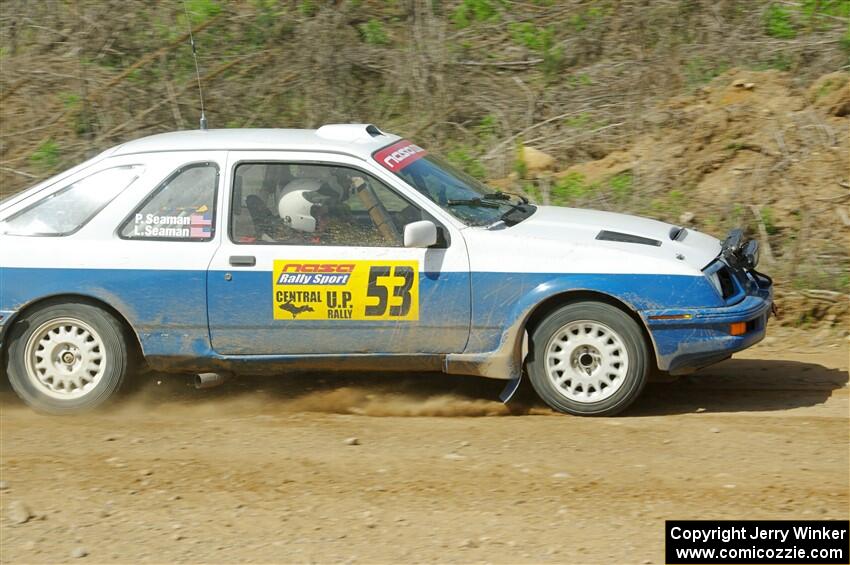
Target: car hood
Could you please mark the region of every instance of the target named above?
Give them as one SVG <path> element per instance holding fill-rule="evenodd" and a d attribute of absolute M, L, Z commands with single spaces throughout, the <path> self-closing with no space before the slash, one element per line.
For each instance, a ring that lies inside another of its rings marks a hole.
<path fill-rule="evenodd" d="M 684 263 L 692 269 L 701 270 L 718 256 L 722 243 L 714 237 L 689 229 L 676 240 L 671 239 L 671 229 L 679 226 L 650 219 L 623 214 L 601 211 L 549 206 L 539 206 L 533 215 L 520 223 L 506 230 L 517 236 L 575 245 L 585 248 L 589 246 L 644 256 L 650 259 Z M 617 238 L 622 234 L 656 241 L 661 243 L 655 246 L 654 242 L 639 243 L 599 239 L 601 231 L 615 232 L 610 236 Z"/>

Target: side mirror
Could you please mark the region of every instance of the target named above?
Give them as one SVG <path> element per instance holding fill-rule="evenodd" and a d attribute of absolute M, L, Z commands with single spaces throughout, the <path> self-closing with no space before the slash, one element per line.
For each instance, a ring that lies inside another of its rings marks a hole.
<path fill-rule="evenodd" d="M 427 248 L 437 243 L 437 227 L 432 221 L 425 220 L 408 223 L 404 228 L 404 246 L 410 248 Z"/>

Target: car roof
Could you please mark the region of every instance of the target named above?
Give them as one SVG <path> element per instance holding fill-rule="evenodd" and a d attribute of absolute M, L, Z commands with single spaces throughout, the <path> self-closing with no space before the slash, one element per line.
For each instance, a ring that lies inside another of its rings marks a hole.
<path fill-rule="evenodd" d="M 316 151 L 342 153 L 366 159 L 375 151 L 399 139 L 398 135 L 384 133 L 372 124 L 329 124 L 316 129 L 233 129 L 189 130 L 158 134 L 127 142 L 114 148 L 109 154 L 113 156 L 155 152 L 210 150 L 243 150 Z"/>

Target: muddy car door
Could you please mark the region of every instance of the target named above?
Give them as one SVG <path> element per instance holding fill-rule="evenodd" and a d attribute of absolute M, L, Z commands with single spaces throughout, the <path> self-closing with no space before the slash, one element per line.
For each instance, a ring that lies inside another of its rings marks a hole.
<path fill-rule="evenodd" d="M 227 236 L 212 262 L 208 276 L 210 330 L 214 350 L 225 355 L 299 355 L 385 353 L 421 354 L 462 352 L 469 336 L 470 312 L 469 262 L 462 238 L 455 228 L 432 217 L 409 195 L 405 196 L 386 179 L 380 181 L 381 171 L 371 170 L 363 161 L 338 155 L 319 157 L 311 153 L 231 152 L 228 162 L 229 207 Z M 410 246 L 410 234 L 405 247 L 405 227 L 416 222 L 427 233 L 431 226 L 423 221 L 435 224 L 438 240 L 431 246 Z"/>

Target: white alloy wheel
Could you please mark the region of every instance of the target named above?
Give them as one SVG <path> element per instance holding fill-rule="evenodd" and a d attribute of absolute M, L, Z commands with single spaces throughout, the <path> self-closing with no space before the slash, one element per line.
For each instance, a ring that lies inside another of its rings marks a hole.
<path fill-rule="evenodd" d="M 578 320 L 566 324 L 553 334 L 546 348 L 545 358 L 547 374 L 555 389 L 569 400 L 585 403 L 601 401 L 613 395 L 625 382 L 629 366 L 628 352 L 620 335 L 607 325 L 596 321 Z"/>
<path fill-rule="evenodd" d="M 69 303 L 58 298 L 32 307 L 15 319 L 7 335 L 6 370 L 10 385 L 22 400 L 40 412 L 55 414 L 65 414 L 84 411 L 101 405 L 116 394 L 131 369 L 132 362 L 125 329 L 116 317 L 98 306 L 81 299 Z"/>
<path fill-rule="evenodd" d="M 585 416 L 605 416 L 619 413 L 635 400 L 644 386 L 652 358 L 639 323 L 625 311 L 612 304 L 587 300 L 576 300 L 550 312 L 537 323 L 530 335 L 531 347 L 525 364 L 532 386 L 544 402 L 556 411 Z"/>
<path fill-rule="evenodd" d="M 34 386 L 45 395 L 62 400 L 68 400 L 83 397 L 92 391 L 100 381 L 107 367 L 107 361 L 103 340 L 97 331 L 88 324 L 78 319 L 66 317 L 46 321 L 33 331 L 30 335 L 25 348 L 25 363 L 26 375 Z"/>

